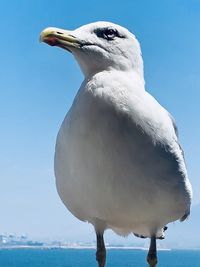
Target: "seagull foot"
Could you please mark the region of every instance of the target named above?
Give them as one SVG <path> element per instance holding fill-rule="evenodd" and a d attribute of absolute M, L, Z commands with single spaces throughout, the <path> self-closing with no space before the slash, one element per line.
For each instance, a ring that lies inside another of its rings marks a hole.
<path fill-rule="evenodd" d="M 152 235 L 151 238 L 149 251 L 147 257 L 147 262 L 149 263 L 149 267 L 155 267 L 157 264 L 157 256 L 156 241 L 156 235 Z"/>
<path fill-rule="evenodd" d="M 96 259 L 98 262 L 98 266 L 100 267 L 104 267 L 105 266 L 106 258 L 106 251 L 104 251 L 100 250 L 102 251 L 97 251 L 96 254 Z"/>
<path fill-rule="evenodd" d="M 104 242 L 103 233 L 98 233 L 98 232 L 96 233 L 97 239 L 97 244 L 96 259 L 98 263 L 98 266 L 100 267 L 104 267 L 106 262 L 106 250 Z"/>
<path fill-rule="evenodd" d="M 157 264 L 157 258 L 155 254 L 148 254 L 147 259 L 148 264 L 149 262 L 149 267 L 155 267 Z"/>

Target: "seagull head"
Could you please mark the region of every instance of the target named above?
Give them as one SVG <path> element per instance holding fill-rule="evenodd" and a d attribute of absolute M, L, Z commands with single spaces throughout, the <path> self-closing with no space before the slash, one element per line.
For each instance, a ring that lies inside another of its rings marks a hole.
<path fill-rule="evenodd" d="M 97 22 L 85 25 L 72 31 L 51 27 L 44 29 L 40 35 L 40 40 L 52 46 L 58 46 L 72 53 L 78 62 L 85 76 L 89 76 L 102 71 L 107 70 L 134 71 L 143 77 L 143 62 L 139 43 L 133 34 L 125 28 L 110 22 Z"/>

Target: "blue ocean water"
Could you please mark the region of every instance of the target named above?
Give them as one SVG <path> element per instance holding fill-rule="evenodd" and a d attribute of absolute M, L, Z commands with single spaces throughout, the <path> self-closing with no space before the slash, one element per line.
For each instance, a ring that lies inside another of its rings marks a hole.
<path fill-rule="evenodd" d="M 96 267 L 97 265 L 95 259 L 95 250 L 85 249 L 78 250 L 76 249 L 4 249 L 0 251 L 0 266 L 3 267 Z M 170 251 L 158 251 L 159 262 L 158 267 L 200 267 L 200 250 L 174 250 Z M 146 251 L 134 250 L 124 250 L 117 249 L 113 250 L 107 250 L 107 267 L 147 267 L 146 261 Z"/>

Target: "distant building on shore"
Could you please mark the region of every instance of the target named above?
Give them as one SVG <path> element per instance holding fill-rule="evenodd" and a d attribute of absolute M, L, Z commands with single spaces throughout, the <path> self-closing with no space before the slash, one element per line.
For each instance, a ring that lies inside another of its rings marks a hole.
<path fill-rule="evenodd" d="M 17 246 L 43 246 L 43 243 L 41 242 L 34 241 L 28 240 L 27 236 L 23 235 L 18 236 L 13 234 L 0 234 L 0 247 Z"/>

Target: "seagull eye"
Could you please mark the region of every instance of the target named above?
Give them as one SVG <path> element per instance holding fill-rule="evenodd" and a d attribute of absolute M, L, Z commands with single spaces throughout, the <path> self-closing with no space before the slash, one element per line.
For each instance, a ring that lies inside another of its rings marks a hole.
<path fill-rule="evenodd" d="M 103 33 L 105 39 L 112 40 L 117 36 L 117 34 L 116 30 L 112 29 L 105 29 Z"/>
<path fill-rule="evenodd" d="M 109 28 L 106 28 L 102 29 L 97 29 L 95 32 L 98 37 L 103 38 L 107 40 L 112 40 L 116 37 L 119 37 L 119 34 L 117 30 Z"/>

